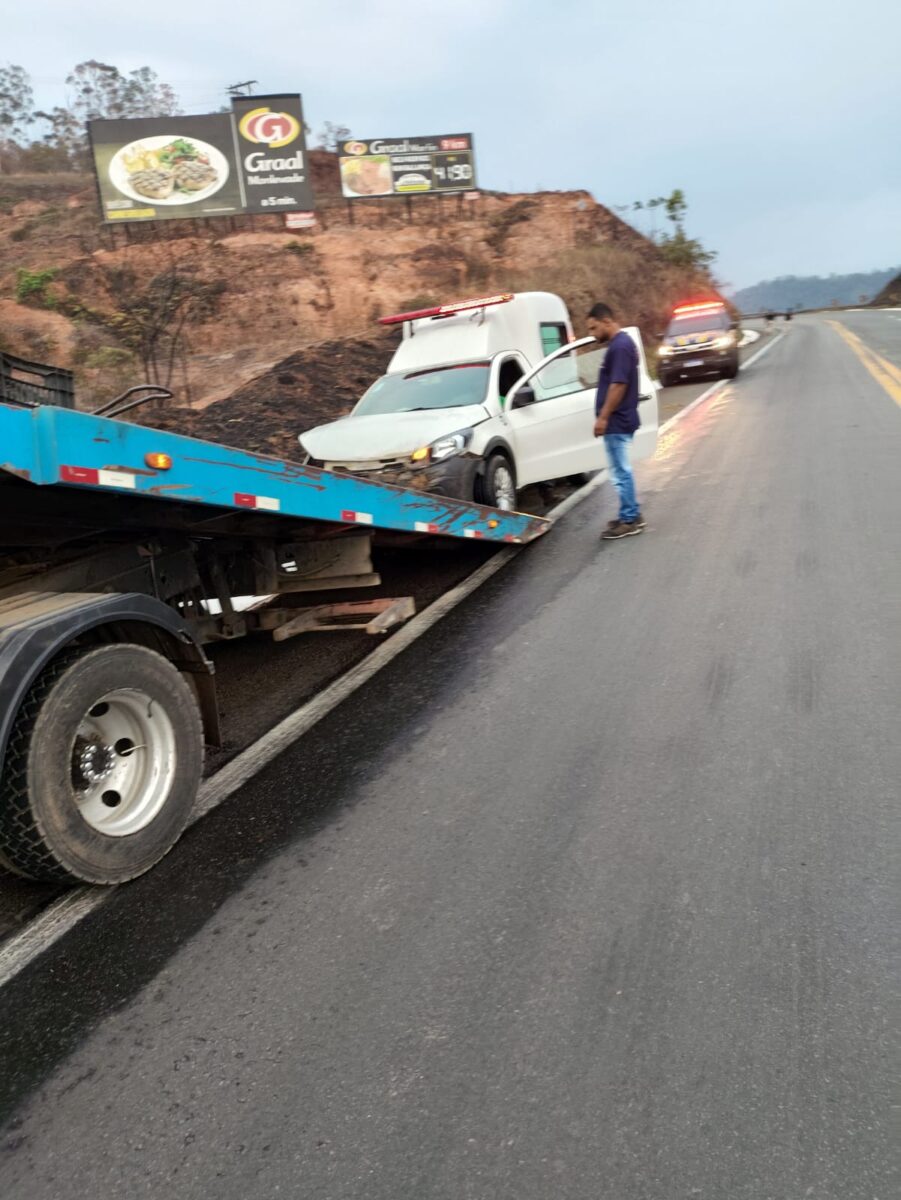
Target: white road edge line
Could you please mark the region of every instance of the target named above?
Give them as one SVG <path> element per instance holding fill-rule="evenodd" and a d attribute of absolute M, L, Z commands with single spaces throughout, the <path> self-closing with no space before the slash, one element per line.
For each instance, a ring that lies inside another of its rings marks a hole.
<path fill-rule="evenodd" d="M 433 602 L 355 666 L 245 749 L 201 786 L 190 826 L 222 803 L 286 749 L 526 548 L 508 545 L 459 584 Z M 0 989 L 61 938 L 109 899 L 115 890 L 84 885 L 71 890 L 49 905 L 30 924 L 0 947 Z M 608 478 L 604 468 L 594 478 L 545 514 L 557 520 L 598 490 Z M 664 433 L 730 381 L 719 380 L 658 428 Z M 742 364 L 743 370 L 759 360 L 785 335 L 781 332 Z"/>

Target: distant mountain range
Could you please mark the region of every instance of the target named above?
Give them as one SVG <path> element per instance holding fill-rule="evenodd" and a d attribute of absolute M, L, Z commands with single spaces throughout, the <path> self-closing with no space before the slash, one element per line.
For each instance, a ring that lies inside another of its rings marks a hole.
<path fill-rule="evenodd" d="M 896 266 L 882 270 L 841 275 L 817 276 L 785 276 L 763 281 L 735 292 L 731 298 L 739 310 L 748 313 L 772 309 L 778 310 L 823 307 L 836 303 L 840 305 L 869 303 L 901 269 Z"/>

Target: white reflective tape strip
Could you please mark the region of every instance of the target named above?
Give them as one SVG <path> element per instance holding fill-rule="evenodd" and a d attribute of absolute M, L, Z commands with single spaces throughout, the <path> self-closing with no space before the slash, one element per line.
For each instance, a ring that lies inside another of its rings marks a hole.
<path fill-rule="evenodd" d="M 98 471 L 98 483 L 103 486 L 136 489 L 136 477 L 134 474 L 125 472 L 102 469 Z"/>
<path fill-rule="evenodd" d="M 435 523 L 419 522 L 415 522 L 414 531 L 426 533 L 435 533 L 439 532 L 439 528 Z"/>
<path fill-rule="evenodd" d="M 355 518 L 356 522 L 370 525 L 373 524 L 373 518 L 372 514 L 359 512 L 355 512 Z"/>
<path fill-rule="evenodd" d="M 484 535 L 482 531 L 474 530 L 470 529 L 466 529 L 464 532 L 465 536 L 471 538 L 482 538 Z"/>
<path fill-rule="evenodd" d="M 280 511 L 280 499 L 263 496 L 255 496 L 256 508 L 271 511 Z"/>

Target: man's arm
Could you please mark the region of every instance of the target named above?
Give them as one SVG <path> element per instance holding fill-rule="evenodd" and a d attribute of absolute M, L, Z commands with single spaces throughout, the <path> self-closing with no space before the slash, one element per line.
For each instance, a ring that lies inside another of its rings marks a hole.
<path fill-rule="evenodd" d="M 616 382 L 609 385 L 604 403 L 594 425 L 594 437 L 604 436 L 610 416 L 619 406 L 625 395 L 627 384 L 623 382 Z"/>

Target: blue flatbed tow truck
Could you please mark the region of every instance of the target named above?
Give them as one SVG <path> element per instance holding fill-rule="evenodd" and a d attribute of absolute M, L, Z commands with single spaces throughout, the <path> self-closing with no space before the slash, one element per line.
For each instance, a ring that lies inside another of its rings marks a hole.
<path fill-rule="evenodd" d="M 372 542 L 409 545 L 425 556 L 438 539 L 476 539 L 492 543 L 527 543 L 547 531 L 549 521 L 282 461 L 116 419 L 135 402 L 106 406 L 107 416 L 74 410 L 71 396 L 47 402 L 49 392 L 8 385 L 0 395 L 0 864 L 31 879 L 115 884 L 144 872 L 171 848 L 190 818 L 202 772 L 204 744 L 217 744 L 219 723 L 213 672 L 204 645 L 256 633 L 280 640 L 311 630 L 349 627 L 383 634 L 414 612 L 411 598 L 344 601 L 345 590 L 378 585 L 371 557 Z M 329 604 L 308 604 L 315 592 L 328 593 Z"/>

